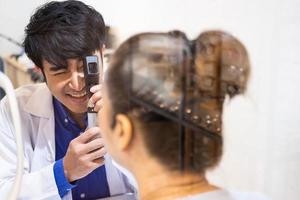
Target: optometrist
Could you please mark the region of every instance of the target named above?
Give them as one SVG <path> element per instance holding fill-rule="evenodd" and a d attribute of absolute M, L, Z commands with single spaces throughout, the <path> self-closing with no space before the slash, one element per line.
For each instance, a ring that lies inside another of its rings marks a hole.
<path fill-rule="evenodd" d="M 87 55 L 97 55 L 101 62 L 105 31 L 105 25 L 101 14 L 91 7 L 79 1 L 63 1 L 61 2 L 49 2 L 38 8 L 33 15 L 25 30 L 25 38 L 23 44 L 27 55 L 43 73 L 46 83 L 23 86 L 15 91 L 17 97 L 22 125 L 22 133 L 24 141 L 24 172 L 19 199 L 100 199 L 130 193 L 134 193 L 134 189 L 123 174 L 115 167 L 107 154 L 100 134 L 99 127 L 94 127 L 87 129 L 87 103 L 94 104 L 97 111 L 101 110 L 101 85 L 97 85 L 91 88 L 92 96 L 90 100 L 86 94 L 83 70 L 83 58 Z M 0 199 L 5 199 L 12 187 L 13 181 L 16 174 L 17 158 L 16 142 L 14 138 L 15 131 L 12 122 L 11 112 L 8 108 L 7 98 L 3 98 L 0 105 Z"/>

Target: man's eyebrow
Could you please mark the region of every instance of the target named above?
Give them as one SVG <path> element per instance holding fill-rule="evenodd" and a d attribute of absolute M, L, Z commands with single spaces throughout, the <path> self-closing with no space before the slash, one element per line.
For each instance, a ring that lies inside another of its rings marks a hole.
<path fill-rule="evenodd" d="M 61 70 L 66 70 L 66 67 L 62 66 L 58 67 L 58 66 L 53 65 L 48 69 L 51 71 L 55 72 Z"/>

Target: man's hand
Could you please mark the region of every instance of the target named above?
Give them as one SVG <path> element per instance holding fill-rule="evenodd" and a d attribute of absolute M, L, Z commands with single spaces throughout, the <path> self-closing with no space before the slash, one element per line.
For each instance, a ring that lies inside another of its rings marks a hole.
<path fill-rule="evenodd" d="M 100 136 L 100 130 L 97 126 L 89 129 L 79 136 L 70 142 L 66 155 L 63 160 L 64 169 L 65 175 L 70 183 L 71 182 L 86 176 L 90 173 L 95 169 L 103 165 L 104 163 L 104 156 L 106 152 L 104 148 L 103 140 Z M 97 113 L 102 107 L 102 101 L 101 84 L 92 87 L 90 92 L 95 93 L 91 97 L 89 101 L 89 105 L 94 106 L 94 109 Z"/>
<path fill-rule="evenodd" d="M 63 159 L 63 163 L 65 175 L 69 182 L 72 182 L 79 179 L 84 177 L 90 173 L 97 168 L 104 164 L 104 156 L 106 153 L 104 146 L 103 140 L 100 136 L 100 130 L 98 127 L 94 127 L 87 130 L 79 136 L 71 141 L 68 147 L 66 155 Z"/>
<path fill-rule="evenodd" d="M 91 87 L 90 91 L 93 93 L 94 93 L 91 97 L 89 101 L 89 105 L 93 105 L 94 107 L 94 111 L 98 112 L 102 107 L 103 102 L 102 101 L 102 88 L 101 84 L 97 85 L 96 85 L 92 87 Z"/>

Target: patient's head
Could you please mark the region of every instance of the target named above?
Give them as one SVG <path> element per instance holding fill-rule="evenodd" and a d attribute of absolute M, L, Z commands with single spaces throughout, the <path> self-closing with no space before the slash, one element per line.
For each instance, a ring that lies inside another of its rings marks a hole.
<path fill-rule="evenodd" d="M 115 52 L 106 74 L 105 86 L 104 105 L 99 117 L 100 125 L 103 129 L 102 134 L 109 152 L 119 163 L 135 173 L 137 166 L 141 167 L 153 162 L 168 170 L 180 170 L 180 141 L 184 141 L 184 170 L 193 173 L 202 174 L 207 169 L 216 165 L 222 155 L 222 112 L 225 95 L 232 97 L 245 91 L 249 73 L 249 63 L 247 53 L 243 45 L 231 35 L 218 31 L 209 31 L 202 33 L 195 41 L 189 41 L 184 34 L 178 31 L 165 33 L 146 33 L 135 35 L 123 43 Z M 179 135 L 181 129 L 186 133 L 180 138 Z"/>

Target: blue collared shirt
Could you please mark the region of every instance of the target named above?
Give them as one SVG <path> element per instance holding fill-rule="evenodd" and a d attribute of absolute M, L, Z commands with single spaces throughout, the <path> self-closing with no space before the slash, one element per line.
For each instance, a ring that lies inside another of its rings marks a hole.
<path fill-rule="evenodd" d="M 106 174 L 105 167 L 104 165 L 96 169 L 84 178 L 78 180 L 74 183 L 69 183 L 64 174 L 64 171 L 62 159 L 65 155 L 69 145 L 70 141 L 79 136 L 79 134 L 85 131 L 85 128 L 80 128 L 76 122 L 71 118 L 66 109 L 57 99 L 53 97 L 53 101 L 55 120 L 55 145 L 56 153 L 55 157 L 56 161 L 53 168 L 56 184 L 61 198 L 70 190 L 72 190 L 72 196 L 74 200 L 79 199 L 93 199 L 106 197 L 110 196 Z M 85 118 L 85 124 L 87 124 L 87 115 Z"/>

